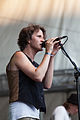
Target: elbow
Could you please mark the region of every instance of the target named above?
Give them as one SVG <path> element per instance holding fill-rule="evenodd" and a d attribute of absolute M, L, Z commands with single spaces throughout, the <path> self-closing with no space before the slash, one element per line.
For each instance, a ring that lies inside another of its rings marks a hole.
<path fill-rule="evenodd" d="M 44 88 L 46 89 L 50 89 L 52 85 L 52 82 L 44 82 Z"/>
<path fill-rule="evenodd" d="M 47 86 L 47 89 L 50 89 L 51 87 L 52 86 Z"/>
<path fill-rule="evenodd" d="M 32 79 L 37 82 L 42 82 L 43 80 L 41 77 L 37 76 Z"/>
<path fill-rule="evenodd" d="M 43 76 L 44 78 L 43 74 L 39 73 L 41 72 L 36 71 L 36 73 L 34 77 L 34 80 L 38 82 L 42 82 L 43 80 Z"/>
<path fill-rule="evenodd" d="M 35 81 L 40 82 L 42 82 L 42 79 L 36 78 Z"/>
<path fill-rule="evenodd" d="M 51 85 L 45 85 L 44 88 L 46 89 L 50 89 L 51 87 Z"/>
<path fill-rule="evenodd" d="M 38 79 L 38 82 L 42 82 L 42 79 Z"/>

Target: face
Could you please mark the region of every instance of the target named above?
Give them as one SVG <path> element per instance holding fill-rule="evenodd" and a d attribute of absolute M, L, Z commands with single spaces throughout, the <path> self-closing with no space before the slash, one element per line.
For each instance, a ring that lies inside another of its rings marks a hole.
<path fill-rule="evenodd" d="M 30 46 L 37 51 L 42 51 L 42 49 L 41 45 L 44 40 L 43 32 L 40 30 L 35 32 L 34 32 L 32 36 L 32 40 L 30 40 Z"/>
<path fill-rule="evenodd" d="M 70 107 L 70 111 L 69 109 L 70 113 L 70 114 L 74 115 L 75 114 L 78 112 L 78 106 L 76 105 L 72 105 L 71 103 Z"/>

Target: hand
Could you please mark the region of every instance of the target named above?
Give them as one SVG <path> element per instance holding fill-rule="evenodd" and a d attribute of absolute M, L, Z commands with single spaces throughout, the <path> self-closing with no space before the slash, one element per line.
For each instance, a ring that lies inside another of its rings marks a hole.
<path fill-rule="evenodd" d="M 59 44 L 60 41 L 54 41 L 56 42 L 52 42 L 54 43 L 53 50 L 51 54 L 55 56 L 60 48 L 61 48 Z"/>
<path fill-rule="evenodd" d="M 55 41 L 55 38 L 51 38 L 47 40 L 46 44 L 45 44 L 46 52 L 52 53 L 54 46 L 55 43 L 58 43 L 58 41 Z M 55 41 L 55 42 L 54 42 Z"/>

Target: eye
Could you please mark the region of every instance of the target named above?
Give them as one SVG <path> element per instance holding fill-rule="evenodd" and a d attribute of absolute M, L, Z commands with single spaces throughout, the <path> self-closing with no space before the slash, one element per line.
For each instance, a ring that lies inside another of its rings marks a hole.
<path fill-rule="evenodd" d="M 42 35 L 38 35 L 36 36 L 40 38 L 41 36 Z"/>

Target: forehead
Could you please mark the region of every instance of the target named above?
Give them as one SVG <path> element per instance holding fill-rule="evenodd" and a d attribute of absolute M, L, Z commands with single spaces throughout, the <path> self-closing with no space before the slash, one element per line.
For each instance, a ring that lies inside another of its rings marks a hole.
<path fill-rule="evenodd" d="M 35 33 L 32 34 L 43 34 L 43 31 L 40 29 L 33 32 Z"/>

